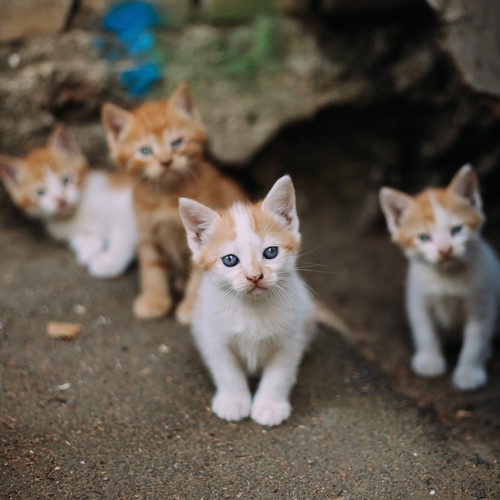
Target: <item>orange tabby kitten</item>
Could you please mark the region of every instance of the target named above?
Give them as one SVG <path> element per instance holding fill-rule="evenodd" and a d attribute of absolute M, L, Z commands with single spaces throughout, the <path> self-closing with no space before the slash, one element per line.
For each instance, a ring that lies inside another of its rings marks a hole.
<path fill-rule="evenodd" d="M 130 112 L 107 102 L 102 109 L 102 119 L 113 160 L 123 169 L 135 175 L 138 180 L 134 192 L 134 206 L 138 223 L 139 239 L 138 250 L 141 292 L 135 301 L 133 309 L 136 316 L 143 319 L 160 317 L 168 313 L 172 307 L 172 300 L 169 284 L 172 272 L 185 271 L 189 265 L 189 253 L 184 230 L 178 212 L 179 197 L 189 197 L 215 208 L 223 208 L 235 201 L 245 199 L 245 195 L 235 183 L 221 175 L 213 166 L 204 159 L 204 148 L 207 138 L 205 129 L 195 108 L 189 86 L 184 82 L 179 84 L 166 101 L 147 101 Z M 187 285 L 184 299 L 177 308 L 176 316 L 180 323 L 190 323 L 194 297 L 198 286 L 198 273 L 193 272 Z"/>

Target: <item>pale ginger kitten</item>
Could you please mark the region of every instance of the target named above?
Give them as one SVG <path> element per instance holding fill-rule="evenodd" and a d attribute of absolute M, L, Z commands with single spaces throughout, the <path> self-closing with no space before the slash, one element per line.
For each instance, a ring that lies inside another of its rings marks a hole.
<path fill-rule="evenodd" d="M 195 108 L 189 86 L 182 82 L 174 90 L 168 99 L 161 101 L 147 101 L 130 111 L 109 103 L 103 105 L 102 118 L 112 158 L 119 167 L 133 175 L 137 180 L 134 192 L 134 207 L 137 218 L 139 235 L 138 251 L 141 291 L 134 303 L 133 309 L 136 316 L 145 319 L 161 317 L 171 310 L 173 303 L 170 285 L 176 283 L 178 288 L 183 288 L 182 278 L 189 273 L 189 251 L 178 210 L 178 201 L 180 196 L 192 198 L 216 208 L 226 207 L 234 201 L 247 199 L 241 189 L 231 180 L 225 177 L 204 159 L 204 150 L 207 137 L 203 124 Z M 182 323 L 186 324 L 190 322 L 193 304 L 198 286 L 198 274 L 193 272 L 187 285 L 184 298 L 177 308 L 176 317 Z"/>
<path fill-rule="evenodd" d="M 463 341 L 456 368 L 453 373 L 453 383 L 459 390 L 470 390 L 478 388 L 487 382 L 486 365 L 496 324 L 500 295 L 500 265 L 492 249 L 481 237 L 480 232 L 484 217 L 476 175 L 470 165 L 465 165 L 457 173 L 447 188 L 439 189 L 428 189 L 413 197 L 391 188 L 381 188 L 380 201 L 393 241 L 401 247 L 409 260 L 409 267 L 406 296 L 406 306 L 416 351 L 412 360 L 412 368 L 416 374 L 426 377 L 438 376 L 445 372 L 446 366 L 438 334 L 442 330 L 463 330 Z"/>
<path fill-rule="evenodd" d="M 219 213 L 195 201 L 183 198 L 180 202 L 180 212 L 194 261 L 202 271 L 202 281 L 194 312 L 192 326 L 195 339 L 202 356 L 212 375 L 216 388 L 211 408 L 218 417 L 231 421 L 237 421 L 249 416 L 259 424 L 269 426 L 278 425 L 290 416 L 291 410 L 289 394 L 295 382 L 299 365 L 310 338 L 315 319 L 315 307 L 304 283 L 295 268 L 300 242 L 299 223 L 296 211 L 294 190 L 290 177 L 286 176 L 278 180 L 262 203 L 251 205 L 237 203 L 224 212 Z M 247 375 L 261 375 L 261 379 L 253 400 L 247 381 Z M 343 323 L 332 314 L 318 320 L 345 331 Z"/>
<path fill-rule="evenodd" d="M 86 160 L 74 139 L 66 128 L 59 126 L 50 137 L 47 147 L 35 149 L 23 159 L 4 155 L 0 155 L 0 176 L 14 204 L 27 216 L 42 220 L 49 233 L 58 240 L 68 242 L 80 264 L 86 267 L 91 276 L 101 278 L 115 277 L 125 271 L 135 256 L 137 235 L 132 203 L 132 180 L 122 174 L 88 169 Z"/>

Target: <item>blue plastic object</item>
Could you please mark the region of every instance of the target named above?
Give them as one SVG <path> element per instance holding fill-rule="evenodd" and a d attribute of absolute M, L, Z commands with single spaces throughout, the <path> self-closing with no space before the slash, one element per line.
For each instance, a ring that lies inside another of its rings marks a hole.
<path fill-rule="evenodd" d="M 110 11 L 106 13 L 103 19 L 103 27 L 109 31 L 118 33 L 132 29 L 144 30 L 161 25 L 161 17 L 155 7 L 148 2 L 140 1 L 127 1 L 116 4 Z"/>
<path fill-rule="evenodd" d="M 155 47 L 155 37 L 152 30 L 162 24 L 161 16 L 155 6 L 145 1 L 126 1 L 115 4 L 104 16 L 102 20 L 103 27 L 115 35 L 115 42 L 108 44 L 99 38 L 94 44 L 105 58 L 111 61 L 126 58 L 131 60 L 131 67 L 121 72 L 119 78 L 120 83 L 132 97 L 142 97 L 149 91 L 151 87 L 163 77 L 160 63 L 162 59 L 160 51 Z"/>
<path fill-rule="evenodd" d="M 162 79 L 162 75 L 156 64 L 147 63 L 121 72 L 120 77 L 120 82 L 128 91 L 132 96 L 141 96 L 147 93 L 151 86 Z"/>

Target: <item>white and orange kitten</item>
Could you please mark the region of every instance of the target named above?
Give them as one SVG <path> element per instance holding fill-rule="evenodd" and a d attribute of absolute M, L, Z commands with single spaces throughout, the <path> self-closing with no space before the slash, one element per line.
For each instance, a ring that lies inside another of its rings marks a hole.
<path fill-rule="evenodd" d="M 132 202 L 132 183 L 130 177 L 120 174 L 88 169 L 85 157 L 67 129 L 60 125 L 52 134 L 46 147 L 36 149 L 24 158 L 0 155 L 0 176 L 13 202 L 27 216 L 42 220 L 47 230 L 55 239 L 68 242 L 78 261 L 93 277 L 106 278 L 117 276 L 124 272 L 135 257 L 137 234 Z"/>
<path fill-rule="evenodd" d="M 453 331 L 459 329 L 463 331 L 463 341 L 457 364 L 453 373 L 453 383 L 459 390 L 473 390 L 487 383 L 486 363 L 489 356 L 500 302 L 500 264 L 492 249 L 481 237 L 480 232 L 484 219 L 477 178 L 471 166 L 465 165 L 457 173 L 447 188 L 426 190 L 414 197 L 393 189 L 385 187 L 380 190 L 380 201 L 393 241 L 400 246 L 408 258 L 409 262 L 406 296 L 406 306 L 416 351 L 412 359 L 412 369 L 420 376 L 431 377 L 443 374 L 446 369 L 446 362 L 442 352 L 439 334 L 443 331 Z"/>
<path fill-rule="evenodd" d="M 315 307 L 304 283 L 296 270 L 297 255 L 300 243 L 299 223 L 296 211 L 294 189 L 290 178 L 286 176 L 277 181 L 263 202 L 255 205 L 236 203 L 224 212 L 217 212 L 193 200 L 180 198 L 180 213 L 187 235 L 194 262 L 201 269 L 202 278 L 199 294 L 194 310 L 192 326 L 195 339 L 202 356 L 212 375 L 217 390 L 212 402 L 212 410 L 218 417 L 231 421 L 237 421 L 250 416 L 257 423 L 268 426 L 277 425 L 289 417 L 291 410 L 289 394 L 295 382 L 299 365 L 312 333 L 315 318 Z M 253 399 L 247 381 L 249 375 L 262 375 L 259 385 Z M 317 319 L 341 330 L 345 326 L 331 314 L 330 320 Z"/>

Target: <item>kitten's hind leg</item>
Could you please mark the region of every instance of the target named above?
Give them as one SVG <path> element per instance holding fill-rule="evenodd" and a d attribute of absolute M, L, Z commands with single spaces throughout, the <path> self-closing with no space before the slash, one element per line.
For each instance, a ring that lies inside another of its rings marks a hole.
<path fill-rule="evenodd" d="M 134 315 L 138 318 L 143 319 L 152 319 L 161 317 L 167 314 L 171 308 L 172 304 L 172 300 L 168 286 L 168 263 L 151 241 L 143 241 L 139 243 L 138 252 L 141 290 L 141 294 L 136 298 L 133 308 Z"/>

